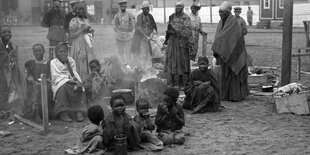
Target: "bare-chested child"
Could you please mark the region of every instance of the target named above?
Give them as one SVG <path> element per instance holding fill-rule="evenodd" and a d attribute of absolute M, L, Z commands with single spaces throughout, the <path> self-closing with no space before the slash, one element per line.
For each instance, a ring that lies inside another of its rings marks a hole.
<path fill-rule="evenodd" d="M 139 125 L 133 121 L 132 117 L 124 111 L 126 110 L 125 105 L 125 100 L 123 96 L 119 94 L 113 94 L 110 100 L 110 104 L 112 109 L 112 113 L 109 114 L 105 119 L 106 123 L 106 127 L 104 130 L 103 135 L 105 144 L 108 146 L 109 150 L 113 149 L 114 147 L 114 136 L 121 134 L 125 134 L 127 137 L 127 145 L 129 150 L 139 150 L 138 144 L 140 141 Z"/>
<path fill-rule="evenodd" d="M 164 103 L 160 104 L 157 109 L 157 113 L 155 121 L 159 138 L 163 141 L 164 145 L 176 144 L 180 145 L 184 143 L 185 139 L 184 134 L 181 129 L 182 129 L 185 124 L 184 113 L 182 107 L 182 106 L 177 103 L 176 104 L 179 94 L 179 93 L 177 89 L 168 87 L 164 92 Z"/>
<path fill-rule="evenodd" d="M 139 124 L 142 129 L 141 134 L 141 142 L 140 146 L 141 146 L 146 149 L 152 151 L 159 151 L 163 149 L 163 142 L 155 135 L 151 132 L 155 129 L 155 126 L 150 117 L 149 108 L 150 106 L 149 101 L 143 98 L 141 98 L 136 101 L 136 108 L 139 114 L 134 117 L 134 121 Z"/>

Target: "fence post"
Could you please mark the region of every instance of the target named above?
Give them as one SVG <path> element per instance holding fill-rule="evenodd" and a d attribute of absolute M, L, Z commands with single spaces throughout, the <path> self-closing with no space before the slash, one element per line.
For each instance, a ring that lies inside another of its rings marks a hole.
<path fill-rule="evenodd" d="M 297 69 L 297 79 L 300 80 L 301 78 L 301 56 L 298 56 Z M 298 54 L 302 53 L 301 52 L 301 49 L 298 49 Z"/>
<path fill-rule="evenodd" d="M 41 74 L 41 95 L 42 107 L 43 123 L 44 132 L 47 133 L 48 131 L 49 122 L 48 113 L 48 109 L 47 88 L 46 74 Z"/>

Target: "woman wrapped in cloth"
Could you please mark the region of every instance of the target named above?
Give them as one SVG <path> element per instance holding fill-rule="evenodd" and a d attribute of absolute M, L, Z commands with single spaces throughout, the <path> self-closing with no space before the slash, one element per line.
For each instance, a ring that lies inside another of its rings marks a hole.
<path fill-rule="evenodd" d="M 193 113 L 215 112 L 219 110 L 218 109 L 220 105 L 220 89 L 217 81 L 215 75 L 212 70 L 208 69 L 208 66 L 209 62 L 207 58 L 208 57 L 200 57 L 199 56 L 198 61 L 199 68 L 191 72 L 189 78 L 185 91 L 186 97 L 183 106 L 184 109 L 188 109 L 193 110 Z"/>
<path fill-rule="evenodd" d="M 175 83 L 175 76 L 178 76 L 179 86 L 180 89 L 183 89 L 187 78 L 190 71 L 190 49 L 192 49 L 194 44 L 193 43 L 194 41 L 192 37 L 191 22 L 190 17 L 183 12 L 184 6 L 183 2 L 177 2 L 175 12 L 169 18 L 169 24 L 166 33 L 166 39 L 164 43 L 163 48 L 167 48 L 166 49 L 165 72 L 167 72 L 169 77 L 168 82 L 170 86 L 174 87 Z"/>
<path fill-rule="evenodd" d="M 86 110 L 85 97 L 85 90 L 82 84 L 81 79 L 79 75 L 76 71 L 76 67 L 75 62 L 72 57 L 68 57 L 68 48 L 67 43 L 59 43 L 55 49 L 56 58 L 51 61 L 51 74 L 53 95 L 55 100 L 54 115 L 60 117 L 60 119 L 66 122 L 72 122 L 72 119 L 68 116 L 68 112 L 76 112 L 77 116 L 77 121 L 83 121 L 84 119 L 83 112 L 87 111 Z"/>

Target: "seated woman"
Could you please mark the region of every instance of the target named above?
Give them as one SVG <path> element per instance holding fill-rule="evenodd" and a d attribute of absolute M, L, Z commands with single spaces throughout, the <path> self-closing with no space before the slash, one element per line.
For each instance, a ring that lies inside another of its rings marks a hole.
<path fill-rule="evenodd" d="M 33 118 L 37 121 L 41 120 L 41 117 L 40 119 L 42 109 L 41 104 L 41 85 L 39 79 L 41 78 L 41 74 L 45 74 L 47 79 L 47 83 L 48 101 L 49 109 L 53 109 L 53 102 L 51 86 L 50 81 L 50 64 L 48 61 L 44 60 L 44 55 L 45 53 L 44 46 L 38 43 L 33 46 L 33 54 L 35 58 L 35 60 L 30 60 L 25 63 L 26 72 L 27 72 L 26 78 L 26 82 L 27 90 L 26 99 L 24 103 L 24 113 L 25 117 L 29 118 Z M 50 116 L 52 116 L 52 110 L 49 110 Z"/>
<path fill-rule="evenodd" d="M 56 58 L 52 60 L 50 65 L 51 71 L 51 76 L 52 88 L 55 101 L 54 114 L 60 117 L 60 119 L 67 122 L 71 122 L 72 120 L 68 115 L 69 111 L 77 112 L 77 121 L 82 122 L 84 119 L 83 112 L 87 111 L 86 110 L 86 105 L 84 100 L 85 96 L 85 91 L 80 77 L 76 71 L 75 61 L 70 57 L 68 57 L 68 48 L 67 43 L 59 43 L 55 48 L 55 52 Z"/>
<path fill-rule="evenodd" d="M 183 106 L 184 109 L 188 109 L 193 110 L 193 113 L 216 112 L 218 109 L 220 105 L 220 96 L 219 98 L 220 89 L 218 85 L 218 83 L 213 72 L 212 71 L 208 69 L 208 65 L 209 61 L 206 57 L 199 57 L 198 60 L 199 69 L 197 69 L 191 72 L 189 77 L 189 81 L 187 84 L 185 91 L 186 97 Z"/>

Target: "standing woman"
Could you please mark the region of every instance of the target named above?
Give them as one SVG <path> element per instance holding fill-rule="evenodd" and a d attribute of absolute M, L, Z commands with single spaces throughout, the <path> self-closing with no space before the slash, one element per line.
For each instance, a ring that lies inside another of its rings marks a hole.
<path fill-rule="evenodd" d="M 75 9 L 77 16 L 71 20 L 69 24 L 70 36 L 72 42 L 71 51 L 69 55 L 77 62 L 76 67 L 77 67 L 77 71 L 81 77 L 82 80 L 85 80 L 88 73 L 89 73 L 88 68 L 88 64 L 89 60 L 91 60 L 95 57 L 92 45 L 92 40 L 94 32 L 94 31 L 89 24 L 89 21 L 86 16 L 86 5 L 82 3 L 78 3 L 75 8 Z"/>
<path fill-rule="evenodd" d="M 22 87 L 23 85 L 22 76 L 19 69 L 18 56 L 18 47 L 15 43 L 11 41 L 12 35 L 10 26 L 6 25 L 2 25 L 0 28 L 0 83 L 0 111 L 12 110 L 11 109 L 12 107 L 15 102 L 19 101 L 23 98 Z"/>
<path fill-rule="evenodd" d="M 183 12 L 184 6 L 183 2 L 176 2 L 175 12 L 169 17 L 169 21 L 168 28 L 166 32 L 166 39 L 164 43 L 164 48 L 166 48 L 166 63 L 165 70 L 168 74 L 170 76 L 168 80 L 169 85 L 174 86 L 175 84 L 175 76 L 178 76 L 179 86 L 180 89 L 183 89 L 187 78 L 190 72 L 190 61 L 189 52 L 193 47 L 193 43 L 192 34 L 191 25 L 191 21 L 190 17 Z"/>

